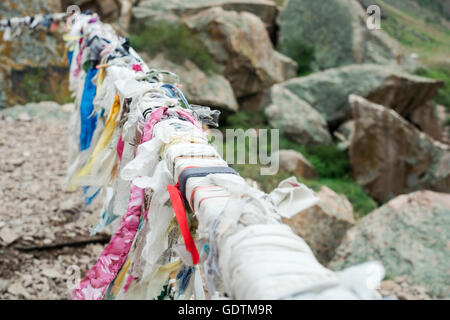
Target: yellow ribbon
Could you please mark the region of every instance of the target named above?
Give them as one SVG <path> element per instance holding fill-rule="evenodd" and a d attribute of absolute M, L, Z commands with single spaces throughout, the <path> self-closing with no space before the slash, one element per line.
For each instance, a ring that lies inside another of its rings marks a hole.
<path fill-rule="evenodd" d="M 112 288 L 113 294 L 115 296 L 117 296 L 119 292 L 126 273 L 130 265 L 130 260 L 127 259 L 123 267 L 117 277 L 113 286 L 113 290 Z"/>
<path fill-rule="evenodd" d="M 78 177 L 83 177 L 89 174 L 98 155 L 102 150 L 104 150 L 109 143 L 111 139 L 115 129 L 117 125 L 117 116 L 120 110 L 120 98 L 118 94 L 116 94 L 114 103 L 110 111 L 103 131 L 88 162 L 87 162 L 85 166 L 81 168 L 77 174 Z"/>

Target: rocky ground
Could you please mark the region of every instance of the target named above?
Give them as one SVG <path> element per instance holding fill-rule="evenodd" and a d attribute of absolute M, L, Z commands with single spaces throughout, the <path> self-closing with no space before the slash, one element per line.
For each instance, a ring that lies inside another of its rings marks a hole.
<path fill-rule="evenodd" d="M 0 197 L 2 205 L 0 211 L 0 299 L 67 299 L 68 286 L 73 278 L 73 271 L 79 268 L 81 277 L 96 260 L 108 238 L 106 234 L 93 238 L 88 235 L 88 227 L 96 217 L 99 203 L 94 203 L 91 207 L 83 208 L 81 191 L 71 192 L 65 191 L 61 186 L 67 165 L 66 159 L 67 153 L 67 125 L 69 108 L 49 102 L 30 104 L 4 110 L 0 115 Z M 382 282 L 380 290 L 383 296 L 401 299 L 430 299 L 425 288 L 411 285 L 406 275 Z"/>
<path fill-rule="evenodd" d="M 17 116 L 17 119 L 0 115 L 0 292 L 0 299 L 63 299 L 67 297 L 67 269 L 71 266 L 79 266 L 81 274 L 85 273 L 88 267 L 94 263 L 104 245 L 95 242 L 83 244 L 84 239 L 89 239 L 88 226 L 96 214 L 97 203 L 87 209 L 82 209 L 82 194 L 80 190 L 73 192 L 64 191 L 61 186 L 66 171 L 67 137 L 67 113 L 59 111 L 59 115 L 65 121 L 55 121 L 51 119 L 43 119 L 37 115 L 33 118 L 22 107 L 8 110 L 8 115 Z M 55 104 L 39 104 L 37 109 L 54 117 L 58 114 L 50 111 Z"/>

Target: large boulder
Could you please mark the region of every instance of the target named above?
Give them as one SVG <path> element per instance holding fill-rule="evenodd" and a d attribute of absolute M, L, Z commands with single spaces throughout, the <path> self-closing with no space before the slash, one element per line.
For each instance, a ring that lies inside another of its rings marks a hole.
<path fill-rule="evenodd" d="M 427 288 L 434 297 L 450 297 L 450 257 L 448 253 L 450 240 L 450 195 L 428 191 L 418 191 L 413 193 L 399 196 L 389 202 L 358 221 L 357 225 L 348 231 L 329 266 L 333 269 L 338 270 L 369 260 L 377 260 L 381 261 L 390 277 L 406 275 L 414 285 L 421 285 Z"/>
<path fill-rule="evenodd" d="M 349 94 L 356 94 L 365 97 L 374 102 L 393 109 L 405 117 L 409 117 L 414 110 L 424 105 L 437 94 L 438 89 L 443 86 L 444 82 L 408 74 L 396 68 L 369 64 L 365 65 L 352 65 L 328 70 L 312 74 L 308 76 L 291 79 L 283 83 L 283 87 L 291 91 L 297 96 L 307 102 L 324 116 L 329 123 L 337 124 L 350 117 L 351 111 L 348 101 Z"/>
<path fill-rule="evenodd" d="M 429 135 L 436 140 L 442 141 L 443 135 L 443 128 L 442 124 L 439 120 L 438 112 L 437 107 L 435 108 L 431 102 L 424 105 L 413 111 L 410 118 L 411 122 L 415 124 L 419 129 Z"/>
<path fill-rule="evenodd" d="M 299 98 L 290 91 L 286 89 L 281 85 L 274 85 L 269 90 L 263 100 L 262 104 L 265 108 L 264 112 L 267 117 L 269 122 L 272 127 L 280 129 L 283 135 L 303 145 L 328 144 L 332 141 L 331 137 L 328 131 L 327 124 L 325 120 L 320 113 L 303 100 Z"/>
<path fill-rule="evenodd" d="M 415 68 L 415 63 L 402 48 L 400 44 L 381 30 L 369 30 L 366 25 L 367 16 L 365 11 L 357 1 L 351 0 L 332 0 L 328 1 L 306 0 L 289 0 L 282 10 L 278 18 L 279 26 L 279 45 L 281 52 L 292 56 L 296 54 L 292 49 L 299 43 L 315 48 L 314 67 L 320 70 L 357 63 L 395 64 L 404 67 L 409 70 Z"/>
<path fill-rule="evenodd" d="M 443 192 L 450 192 L 450 147 L 434 140 L 420 131 L 413 125 L 405 120 L 393 110 L 371 102 L 359 96 L 351 95 L 349 100 L 353 108 L 354 124 L 354 131 L 350 145 L 349 152 L 350 162 L 353 174 L 358 183 L 365 187 L 374 199 L 383 202 L 387 201 L 400 194 L 422 189 L 428 189 Z"/>
<path fill-rule="evenodd" d="M 204 46 L 218 63 L 224 66 L 223 74 L 229 80 L 237 98 L 253 95 L 262 91 L 275 83 L 285 81 L 289 75 L 293 74 L 288 68 L 296 68 L 296 63 L 275 51 L 262 22 L 255 14 L 244 12 L 226 11 L 219 7 L 214 7 L 187 18 L 183 20 L 186 26 L 194 32 L 198 33 Z"/>
<path fill-rule="evenodd" d="M 139 20 L 152 19 L 168 19 L 168 16 L 173 16 L 174 19 L 198 13 L 203 10 L 215 7 L 220 7 L 225 10 L 241 12 L 246 11 L 254 14 L 262 20 L 270 33 L 275 33 L 276 18 L 278 13 L 278 9 L 275 3 L 269 0 L 192 0 L 188 1 L 180 0 L 143 0 L 138 2 L 136 6 L 132 8 L 134 17 Z"/>
<path fill-rule="evenodd" d="M 23 28 L 20 35 L 13 37 L 10 42 L 3 39 L 4 30 L 0 34 L 0 108 L 26 102 L 30 100 L 44 99 L 50 96 L 70 96 L 68 89 L 68 78 L 67 61 L 65 51 L 65 45 L 60 32 L 47 32 L 43 30 L 37 30 L 31 31 Z M 58 5 L 57 1 L 44 0 L 32 1 L 15 0 L 0 2 L 0 17 L 5 19 L 18 16 L 33 15 L 49 12 L 54 12 Z"/>
<path fill-rule="evenodd" d="M 284 221 L 287 224 L 300 236 L 306 241 L 321 264 L 327 264 L 333 257 L 335 253 L 335 249 L 339 246 L 348 229 L 354 225 L 353 210 L 352 206 L 345 196 L 336 193 L 324 185 L 317 194 L 320 199 L 319 203 L 311 208 L 303 211 L 291 218 Z"/>
<path fill-rule="evenodd" d="M 283 149 L 278 152 L 280 164 L 280 168 L 285 170 L 290 173 L 308 179 L 316 179 L 318 176 L 317 172 L 308 160 L 300 153 L 294 150 L 285 150 Z"/>
<path fill-rule="evenodd" d="M 185 60 L 182 65 L 172 62 L 162 54 L 159 54 L 154 57 L 149 57 L 144 53 L 140 53 L 141 56 L 148 65 L 154 68 L 172 71 L 180 77 L 183 92 L 190 103 L 209 106 L 215 108 L 221 109 L 223 111 L 237 111 L 238 105 L 231 87 L 229 83 L 222 75 L 212 74 L 207 74 L 201 70 L 196 64 L 189 60 Z"/>

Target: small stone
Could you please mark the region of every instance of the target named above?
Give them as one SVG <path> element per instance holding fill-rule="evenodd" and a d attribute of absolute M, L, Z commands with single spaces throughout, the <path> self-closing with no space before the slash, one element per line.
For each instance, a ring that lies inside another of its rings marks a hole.
<path fill-rule="evenodd" d="M 19 121 L 23 121 L 27 122 L 31 121 L 31 118 L 29 114 L 25 112 L 21 112 L 17 117 L 17 118 Z"/>
<path fill-rule="evenodd" d="M 401 275 L 403 276 L 398 276 L 394 278 L 394 280 L 397 284 L 398 283 L 408 282 L 408 276 L 406 275 Z"/>
<path fill-rule="evenodd" d="M 7 227 L 0 229 L 0 239 L 1 239 L 8 245 L 10 244 L 19 238 L 21 237 L 15 233 L 11 228 Z"/>
<path fill-rule="evenodd" d="M 48 277 L 51 278 L 61 278 L 62 276 L 62 274 L 60 272 L 53 268 L 45 268 L 47 269 L 43 269 L 42 272 L 43 275 Z"/>
<path fill-rule="evenodd" d="M 386 280 L 386 281 L 381 282 L 380 286 L 382 290 L 384 290 L 392 292 L 397 286 L 397 285 L 394 281 L 390 280 Z"/>
<path fill-rule="evenodd" d="M 8 292 L 12 293 L 12 294 L 17 296 L 21 295 L 28 299 L 29 295 L 25 288 L 23 287 L 21 283 L 15 282 L 17 283 L 13 283 L 8 289 Z"/>
<path fill-rule="evenodd" d="M 21 158 L 18 158 L 10 160 L 10 164 L 14 165 L 14 166 L 18 167 L 24 164 L 25 163 L 25 159 Z"/>
<path fill-rule="evenodd" d="M 74 209 L 76 206 L 76 202 L 72 199 L 68 199 L 62 202 L 61 202 L 59 206 L 62 211 L 66 211 Z"/>
<path fill-rule="evenodd" d="M 309 161 L 300 153 L 296 151 L 292 150 L 280 150 L 279 155 L 280 167 L 288 172 L 307 179 L 314 179 L 318 177 L 318 175 L 316 171 Z"/>

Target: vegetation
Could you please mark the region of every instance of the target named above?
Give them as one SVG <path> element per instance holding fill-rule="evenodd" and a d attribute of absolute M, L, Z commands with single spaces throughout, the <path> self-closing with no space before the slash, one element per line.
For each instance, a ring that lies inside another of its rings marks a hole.
<path fill-rule="evenodd" d="M 246 111 L 240 111 L 236 113 L 229 116 L 225 119 L 225 123 L 220 127 L 224 129 L 229 128 L 235 129 L 236 128 L 241 128 L 245 130 L 252 128 L 266 128 L 266 129 L 270 128 L 267 122 L 263 111 L 256 111 L 252 112 Z"/>
<path fill-rule="evenodd" d="M 68 84 L 64 82 L 54 81 L 48 81 L 44 80 L 49 76 L 44 73 L 43 69 L 30 69 L 25 73 L 19 89 L 21 95 L 20 97 L 23 102 L 55 101 L 60 104 L 68 103 L 73 101 L 68 90 Z"/>
<path fill-rule="evenodd" d="M 346 153 L 338 149 L 336 145 L 322 145 L 307 147 L 289 140 L 281 135 L 279 149 L 292 149 L 302 153 L 305 157 L 314 167 L 320 176 L 317 180 L 308 180 L 297 176 L 297 179 L 317 192 L 323 185 L 327 186 L 339 194 L 344 194 L 353 205 L 355 218 L 359 218 L 374 210 L 379 205 L 351 178 L 349 161 Z M 261 176 L 260 171 L 261 166 L 258 164 L 236 164 L 231 166 L 240 173 L 243 177 L 250 178 L 256 181 L 265 192 L 269 192 L 276 188 L 279 182 L 293 175 L 287 171 L 280 169 L 274 176 Z M 270 127 L 265 119 L 263 112 L 254 112 L 242 111 L 228 117 L 222 129 L 233 128 L 246 130 L 252 128 L 262 128 L 269 129 Z M 248 141 L 246 141 L 246 151 L 248 154 Z M 268 148 L 270 150 L 270 139 Z M 237 147 L 235 143 L 235 153 Z"/>
<path fill-rule="evenodd" d="M 336 193 L 345 195 L 352 205 L 354 210 L 354 215 L 355 219 L 360 218 L 376 209 L 378 206 L 377 202 L 368 195 L 360 185 L 356 183 L 353 179 L 349 178 L 340 178 L 330 179 L 324 178 L 326 179 L 312 180 L 298 179 L 308 186 L 314 190 L 318 191 L 323 184 L 336 192 Z"/>
<path fill-rule="evenodd" d="M 312 65 L 315 59 L 315 54 L 314 47 L 304 43 L 300 41 L 291 41 L 286 43 L 282 51 L 283 54 L 290 57 L 297 62 L 298 66 L 297 73 L 300 76 L 304 76 L 309 74 L 313 72 Z"/>
<path fill-rule="evenodd" d="M 428 67 L 433 68 L 450 68 L 448 65 L 448 45 L 450 42 L 450 29 L 446 27 L 442 19 L 445 15 L 444 11 L 436 1 L 420 0 L 379 0 L 384 12 L 388 17 L 382 21 L 382 29 L 396 39 L 411 53 L 418 53 L 422 62 Z M 413 2 L 419 2 L 421 7 L 416 6 Z"/>
<path fill-rule="evenodd" d="M 323 185 L 328 187 L 337 193 L 345 195 L 353 206 L 355 219 L 360 218 L 369 213 L 378 207 L 378 205 L 363 189 L 363 188 L 350 178 L 336 178 L 332 179 L 328 178 L 320 178 L 317 180 L 308 180 L 301 177 L 297 176 L 298 180 L 317 192 Z M 230 165 L 244 177 L 255 180 L 264 192 L 270 192 L 278 186 L 279 182 L 293 175 L 281 168 L 274 176 L 262 176 L 260 173 L 260 166 L 258 165 L 240 164 Z"/>
<path fill-rule="evenodd" d="M 349 178 L 350 167 L 347 155 L 334 144 L 326 145 L 319 145 L 307 147 L 298 144 L 280 136 L 280 149 L 293 149 L 303 154 L 307 160 L 311 163 L 318 173 L 320 178 L 334 178 L 345 179 Z"/>
<path fill-rule="evenodd" d="M 160 53 L 164 53 L 166 57 L 176 63 L 182 64 L 187 59 L 191 60 L 201 69 L 208 73 L 213 73 L 218 70 L 218 66 L 212 57 L 204 47 L 200 39 L 198 34 L 192 34 L 190 30 L 185 26 L 165 21 L 151 21 L 142 26 L 135 26 L 131 33 L 130 38 L 131 46 L 137 50 L 146 52 L 152 55 Z"/>
<path fill-rule="evenodd" d="M 438 1 L 420 0 L 379 0 L 388 18 L 383 20 L 382 27 L 385 31 L 395 38 L 411 53 L 415 52 L 419 54 L 420 60 L 426 66 L 415 71 L 417 75 L 444 81 L 445 87 L 441 88 L 435 100 L 436 103 L 444 105 L 450 113 L 450 65 L 448 61 L 448 45 L 450 42 L 450 29 L 444 20 L 450 18 L 448 11 L 445 11 L 442 3 Z M 445 124 L 450 126 L 450 119 L 446 119 Z"/>

